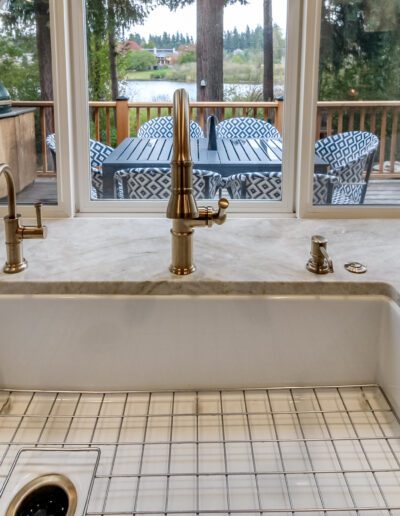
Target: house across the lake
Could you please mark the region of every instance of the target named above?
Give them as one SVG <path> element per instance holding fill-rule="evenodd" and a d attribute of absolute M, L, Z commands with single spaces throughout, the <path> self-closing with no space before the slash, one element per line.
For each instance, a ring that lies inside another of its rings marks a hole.
<path fill-rule="evenodd" d="M 147 48 L 149 49 L 144 49 L 155 55 L 157 59 L 157 65 L 160 66 L 170 65 L 173 57 L 174 56 L 178 55 L 178 51 L 174 48 L 167 49 L 153 48 Z"/>

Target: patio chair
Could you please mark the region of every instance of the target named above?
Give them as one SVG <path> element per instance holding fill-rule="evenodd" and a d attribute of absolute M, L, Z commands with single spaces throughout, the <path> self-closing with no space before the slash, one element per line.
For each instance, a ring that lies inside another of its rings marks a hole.
<path fill-rule="evenodd" d="M 278 130 L 271 124 L 263 120 L 247 117 L 240 117 L 234 118 L 227 119 L 219 123 L 216 128 L 218 137 L 231 139 L 266 138 L 282 140 L 281 136 Z"/>
<path fill-rule="evenodd" d="M 226 178 L 225 185 L 228 191 L 229 195 L 232 199 L 246 199 L 273 200 L 277 201 L 281 200 L 282 190 L 282 172 L 251 172 L 249 173 L 239 173 Z M 340 181 L 336 176 L 314 173 L 313 198 L 313 204 L 330 204 L 332 201 L 332 195 L 334 187 Z"/>
<path fill-rule="evenodd" d="M 117 171 L 114 176 L 118 186 L 117 188 L 118 192 L 123 191 L 123 199 L 169 199 L 171 192 L 171 172 L 169 168 L 135 168 L 133 169 L 125 169 Z M 196 199 L 212 199 L 216 197 L 218 191 L 222 181 L 222 177 L 219 173 L 203 170 L 193 169 L 193 186 Z"/>
<path fill-rule="evenodd" d="M 90 139 L 90 156 L 91 176 L 92 184 L 91 199 L 103 199 L 103 177 L 101 167 L 103 161 L 113 152 L 113 148 L 96 140 Z M 47 136 L 46 141 L 47 146 L 51 152 L 54 160 L 54 164 L 56 165 L 56 141 L 54 133 Z"/>
<path fill-rule="evenodd" d="M 358 131 L 352 131 L 334 135 L 317 141 L 315 145 L 316 154 L 325 161 L 329 163 L 329 174 L 336 176 L 339 180 L 334 189 L 332 197 L 332 204 L 362 204 L 364 201 L 372 168 L 374 156 L 379 144 L 379 140 L 373 133 Z"/>
<path fill-rule="evenodd" d="M 143 138 L 173 138 L 173 120 L 172 116 L 165 116 L 152 119 L 147 122 L 140 127 L 138 133 L 138 137 Z M 203 138 L 204 134 L 202 129 L 198 123 L 194 121 L 190 121 L 190 136 L 193 138 Z"/>

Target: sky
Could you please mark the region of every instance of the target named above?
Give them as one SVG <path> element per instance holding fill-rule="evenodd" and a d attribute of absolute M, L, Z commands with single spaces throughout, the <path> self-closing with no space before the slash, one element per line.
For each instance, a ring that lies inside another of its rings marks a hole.
<path fill-rule="evenodd" d="M 145 21 L 144 25 L 139 25 L 132 28 L 132 32 L 137 32 L 142 36 L 147 38 L 149 34 L 161 35 L 165 31 L 168 33 L 174 33 L 178 32 L 191 35 L 195 38 L 196 32 L 196 6 L 195 4 L 179 9 L 175 12 L 170 12 L 166 7 L 159 7 L 153 11 Z M 252 28 L 263 24 L 263 0 L 249 0 L 249 4 L 245 6 L 237 5 L 232 5 L 225 8 L 224 15 L 224 30 L 232 30 L 236 26 L 239 32 L 244 31 L 247 25 Z M 286 24 L 286 0 L 273 0 L 273 19 L 280 27 L 285 28 Z"/>

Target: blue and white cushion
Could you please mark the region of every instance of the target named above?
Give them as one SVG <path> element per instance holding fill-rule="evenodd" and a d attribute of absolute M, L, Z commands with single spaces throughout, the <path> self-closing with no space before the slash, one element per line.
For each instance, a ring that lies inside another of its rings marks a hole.
<path fill-rule="evenodd" d="M 138 133 L 138 137 L 143 138 L 173 138 L 173 120 L 172 116 L 165 116 L 152 119 L 147 122 L 140 127 Z M 190 136 L 193 138 L 203 138 L 204 136 L 203 131 L 198 123 L 194 121 L 190 121 Z"/>
<path fill-rule="evenodd" d="M 282 176 L 281 172 L 252 172 L 248 173 L 241 173 L 230 176 L 225 182 L 225 185 L 231 198 L 234 199 L 252 199 L 281 200 L 282 190 Z"/>
<path fill-rule="evenodd" d="M 168 199 L 171 194 L 171 172 L 169 168 L 137 168 L 133 169 L 126 169 L 115 172 L 115 177 L 118 193 L 122 190 L 124 199 L 136 199 L 140 200 L 147 199 Z M 203 170 L 193 169 L 193 186 L 196 199 L 211 199 L 215 198 L 221 183 L 221 175 L 217 173 Z"/>
<path fill-rule="evenodd" d="M 49 150 L 55 152 L 56 152 L 56 143 L 55 134 L 53 133 L 54 134 L 49 134 L 46 138 L 46 144 Z"/>
<path fill-rule="evenodd" d="M 218 137 L 223 138 L 235 139 L 264 138 L 276 139 L 281 140 L 281 136 L 278 130 L 271 124 L 263 120 L 249 117 L 239 117 L 235 118 L 227 119 L 219 123 L 216 128 Z"/>
<path fill-rule="evenodd" d="M 108 156 L 113 152 L 113 148 L 101 142 L 94 140 L 90 139 L 90 159 L 91 167 L 99 167 Z"/>
<path fill-rule="evenodd" d="M 379 139 L 372 133 L 360 131 L 352 131 L 334 135 L 317 141 L 315 146 L 316 154 L 321 158 L 328 163 L 330 168 L 329 173 L 339 178 L 340 185 L 336 186 L 333 195 L 333 204 L 358 204 L 363 203 L 365 196 L 372 167 L 374 156 L 379 144 Z"/>
<path fill-rule="evenodd" d="M 102 174 L 101 165 L 106 158 L 113 152 L 113 148 L 96 140 L 90 139 L 90 161 L 92 185 L 91 190 L 91 199 L 103 199 L 103 176 Z M 55 158 L 56 152 L 56 142 L 55 135 L 54 133 L 47 136 L 46 141 L 47 146 L 51 151 Z"/>
<path fill-rule="evenodd" d="M 282 194 L 282 172 L 250 172 L 232 175 L 225 181 L 225 185 L 231 198 L 234 199 L 251 199 L 280 201 Z M 314 174 L 313 197 L 314 204 L 330 204 L 332 201 L 332 196 L 334 185 L 340 181 L 334 176 L 323 174 Z"/>

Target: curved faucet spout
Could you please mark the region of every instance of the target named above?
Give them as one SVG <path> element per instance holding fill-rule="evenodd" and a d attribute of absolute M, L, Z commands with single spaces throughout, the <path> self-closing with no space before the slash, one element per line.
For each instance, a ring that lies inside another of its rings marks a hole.
<path fill-rule="evenodd" d="M 188 94 L 185 89 L 179 89 L 175 91 L 173 99 L 173 126 L 174 130 L 173 137 L 173 145 L 172 162 L 184 163 L 192 161 L 190 142 L 189 104 L 189 99 Z"/>
<path fill-rule="evenodd" d="M 173 148 L 171 166 L 171 194 L 167 209 L 167 217 L 173 219 L 187 219 L 191 220 L 198 217 L 198 208 L 193 193 L 193 165 L 190 147 L 189 114 L 189 98 L 187 92 L 183 89 L 179 89 L 175 91 L 173 99 Z"/>
<path fill-rule="evenodd" d="M 12 176 L 10 167 L 6 164 L 0 164 L 0 177 L 3 172 L 7 183 L 8 207 L 8 212 L 9 210 L 8 216 L 11 220 L 16 218 L 16 198 L 14 181 Z"/>

